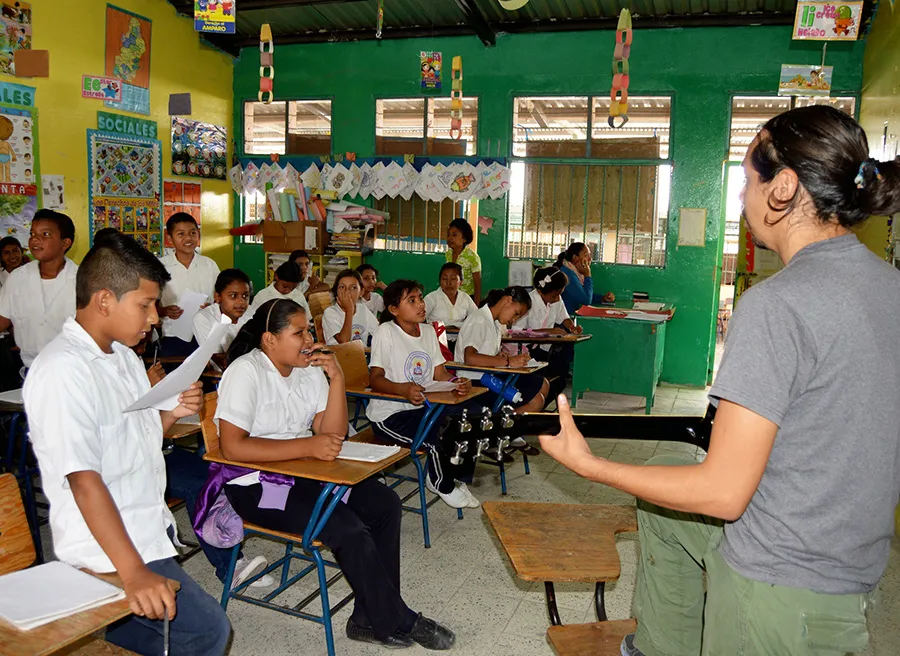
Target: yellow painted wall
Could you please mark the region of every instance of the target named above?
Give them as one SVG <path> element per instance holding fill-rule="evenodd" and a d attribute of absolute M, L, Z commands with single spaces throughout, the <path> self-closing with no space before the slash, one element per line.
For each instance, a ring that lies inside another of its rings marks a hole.
<path fill-rule="evenodd" d="M 0 80 L 36 87 L 36 106 L 39 112 L 40 165 L 42 174 L 65 174 L 66 211 L 76 222 L 76 243 L 70 255 L 79 262 L 88 249 L 88 183 L 86 129 L 97 129 L 97 110 L 110 111 L 101 101 L 81 98 L 80 87 L 82 74 L 104 75 L 106 0 L 31 0 L 33 12 L 33 48 L 50 50 L 50 78 L 12 78 L 0 75 Z M 166 0 L 115 0 L 112 4 L 152 20 L 150 84 L 151 116 L 133 115 L 158 122 L 158 135 L 162 143 L 164 179 L 171 168 L 170 120 L 168 114 L 168 98 L 171 93 L 190 92 L 192 96 L 192 119 L 226 126 L 230 143 L 232 136 L 232 62 L 231 57 L 200 44 L 191 19 L 177 15 L 175 10 Z M 224 268 L 233 265 L 233 241 L 228 232 L 232 219 L 232 195 L 228 181 L 204 180 L 202 184 L 202 251 Z"/>

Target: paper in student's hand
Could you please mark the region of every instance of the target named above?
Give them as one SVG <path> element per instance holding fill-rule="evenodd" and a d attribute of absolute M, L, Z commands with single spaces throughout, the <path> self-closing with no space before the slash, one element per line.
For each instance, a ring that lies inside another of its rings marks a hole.
<path fill-rule="evenodd" d="M 187 289 L 177 301 L 177 306 L 183 310 L 182 315 L 177 319 L 172 320 L 165 326 L 165 335 L 176 337 L 184 341 L 189 342 L 193 339 L 193 318 L 199 310 L 202 305 L 208 302 L 208 296 L 204 294 L 188 290 Z"/>
<path fill-rule="evenodd" d="M 456 383 L 448 381 L 433 381 L 423 388 L 426 393 L 435 392 L 443 392 L 454 391 L 456 388 Z"/>
<path fill-rule="evenodd" d="M 126 412 L 153 408 L 164 411 L 170 411 L 178 407 L 178 396 L 188 389 L 193 383 L 197 381 L 206 368 L 211 357 L 216 352 L 225 333 L 231 322 L 229 318 L 223 315 L 222 322 L 218 324 L 212 329 L 206 342 L 189 356 L 185 360 L 179 367 L 167 375 L 147 393 L 124 410 Z"/>

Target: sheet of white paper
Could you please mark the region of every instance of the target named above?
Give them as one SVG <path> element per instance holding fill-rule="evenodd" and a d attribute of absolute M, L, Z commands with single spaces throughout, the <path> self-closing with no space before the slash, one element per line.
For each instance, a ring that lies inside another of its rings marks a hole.
<path fill-rule="evenodd" d="M 66 210 L 66 205 L 64 191 L 64 175 L 50 175 L 42 173 L 40 177 L 43 194 L 43 207 L 47 209 L 58 210 Z"/>
<path fill-rule="evenodd" d="M 424 388 L 424 392 L 445 392 L 452 391 L 456 389 L 456 384 L 452 382 L 448 381 L 433 381 Z"/>
<path fill-rule="evenodd" d="M 659 302 L 633 302 L 633 310 L 648 311 L 660 311 L 666 304 Z"/>
<path fill-rule="evenodd" d="M 212 329 L 206 342 L 195 351 L 177 368 L 164 378 L 147 393 L 124 410 L 126 412 L 152 408 L 165 411 L 173 410 L 178 404 L 178 396 L 196 382 L 205 369 L 211 357 L 217 350 L 230 322 L 229 317 L 222 315 L 223 322 L 218 324 Z"/>
<path fill-rule="evenodd" d="M 336 217 L 334 221 L 333 232 L 339 234 L 344 232 L 350 229 L 350 224 L 342 219 Z"/>
<path fill-rule="evenodd" d="M 341 452 L 337 457 L 338 459 L 353 460 L 367 462 L 378 462 L 397 453 L 401 447 L 345 441 L 342 446 Z"/>
<path fill-rule="evenodd" d="M 313 250 L 313 249 L 317 248 L 318 240 L 318 227 L 312 226 L 306 226 L 304 229 L 304 243 L 307 249 Z"/>
<path fill-rule="evenodd" d="M 191 290 L 186 290 L 178 300 L 177 304 L 183 311 L 182 315 L 177 319 L 173 320 L 165 329 L 166 336 L 173 336 L 189 343 L 193 338 L 193 318 L 199 310 L 201 305 L 208 302 L 208 296 Z"/>
<path fill-rule="evenodd" d="M 682 246 L 694 246 L 701 247 L 705 246 L 705 239 L 707 212 L 705 208 L 680 208 L 679 215 L 679 228 L 677 245 Z"/>
<path fill-rule="evenodd" d="M 2 392 L 0 392 L 0 401 L 11 404 L 19 405 L 23 405 L 24 402 L 23 397 L 23 392 L 21 388 Z"/>

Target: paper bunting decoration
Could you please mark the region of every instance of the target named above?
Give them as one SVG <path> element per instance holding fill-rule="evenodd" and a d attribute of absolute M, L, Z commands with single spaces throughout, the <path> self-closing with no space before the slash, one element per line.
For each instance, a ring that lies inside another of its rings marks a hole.
<path fill-rule="evenodd" d="M 238 194 L 244 194 L 243 171 L 241 167 L 238 163 L 228 171 L 228 178 L 231 183 L 233 190 Z"/>
<path fill-rule="evenodd" d="M 259 168 L 252 162 L 244 169 L 243 180 L 243 185 L 245 193 L 249 193 L 251 194 L 257 190 L 257 184 L 259 173 Z"/>
<path fill-rule="evenodd" d="M 371 195 L 373 190 L 376 185 L 376 177 L 368 163 L 364 163 L 360 168 L 360 183 L 358 193 L 362 198 L 367 198 Z"/>
<path fill-rule="evenodd" d="M 361 186 L 361 181 L 362 175 L 359 165 L 358 167 L 355 162 L 350 165 L 350 171 L 351 185 L 347 195 L 353 197 L 358 194 Z"/>
<path fill-rule="evenodd" d="M 420 177 L 420 173 L 415 169 L 413 165 L 409 163 L 405 163 L 403 167 L 403 173 L 405 180 L 404 188 L 400 192 L 400 196 L 405 200 L 410 200 L 417 187 Z"/>
<path fill-rule="evenodd" d="M 406 184 L 406 179 L 402 168 L 396 161 L 392 161 L 389 165 L 380 170 L 378 174 L 382 189 L 391 198 L 397 197 Z"/>
<path fill-rule="evenodd" d="M 267 22 L 261 25 L 259 48 L 260 54 L 260 83 L 258 95 L 258 101 L 265 104 L 271 104 L 274 98 L 273 86 L 274 84 L 274 63 L 273 59 L 274 47 L 271 28 Z"/>
<path fill-rule="evenodd" d="M 454 140 L 459 140 L 462 135 L 462 118 L 463 112 L 462 89 L 462 60 L 461 56 L 455 56 L 452 58 L 451 79 L 450 132 L 449 130 L 450 138 Z"/>
<path fill-rule="evenodd" d="M 622 9 L 619 18 L 616 34 L 616 43 L 612 63 L 613 79 L 610 97 L 610 105 L 608 123 L 611 128 L 622 128 L 628 121 L 628 116 L 629 58 L 633 35 L 631 14 L 628 9 Z"/>
<path fill-rule="evenodd" d="M 304 185 L 304 186 L 312 188 L 321 188 L 321 174 L 319 169 L 313 164 L 311 164 L 301 175 L 301 179 Z"/>
<path fill-rule="evenodd" d="M 331 190 L 337 193 L 339 198 L 349 191 L 352 183 L 350 171 L 340 163 L 330 169 L 327 176 L 323 175 L 323 182 L 325 189 Z"/>

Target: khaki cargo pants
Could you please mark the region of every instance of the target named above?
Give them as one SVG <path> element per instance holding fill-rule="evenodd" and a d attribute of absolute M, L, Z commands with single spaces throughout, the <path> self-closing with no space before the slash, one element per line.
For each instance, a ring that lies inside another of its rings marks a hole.
<path fill-rule="evenodd" d="M 638 568 L 634 608 L 638 624 L 634 645 L 648 656 L 837 656 L 863 651 L 868 641 L 866 610 L 874 594 L 832 595 L 755 581 L 740 575 L 727 564 L 717 550 L 723 535 L 722 522 L 711 518 L 672 511 L 639 501 L 638 506 L 641 558 Z M 680 465 L 696 462 L 679 456 L 658 456 L 647 463 L 655 465 Z M 705 606 L 704 610 L 704 569 L 707 576 Z"/>

